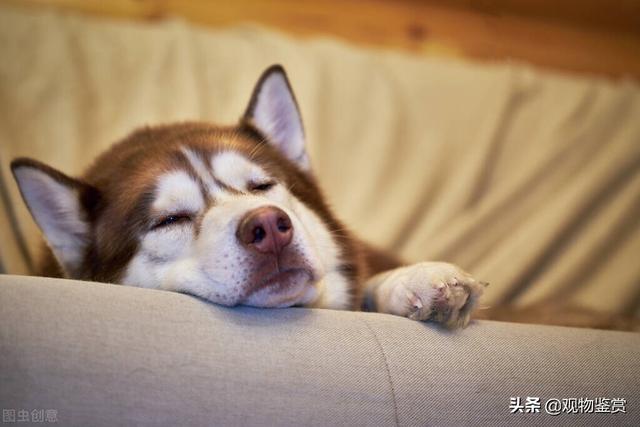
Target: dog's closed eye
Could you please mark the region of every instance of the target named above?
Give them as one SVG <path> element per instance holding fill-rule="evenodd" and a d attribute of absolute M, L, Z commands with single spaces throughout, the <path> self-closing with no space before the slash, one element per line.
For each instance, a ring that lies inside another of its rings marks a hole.
<path fill-rule="evenodd" d="M 264 182 L 260 182 L 258 183 L 250 182 L 248 185 L 248 187 L 251 192 L 262 192 L 267 191 L 275 186 L 277 184 L 273 181 L 268 181 Z"/>
<path fill-rule="evenodd" d="M 185 213 L 177 213 L 162 217 L 152 225 L 151 229 L 154 230 L 172 225 L 183 223 L 191 222 L 192 218 L 191 214 Z"/>

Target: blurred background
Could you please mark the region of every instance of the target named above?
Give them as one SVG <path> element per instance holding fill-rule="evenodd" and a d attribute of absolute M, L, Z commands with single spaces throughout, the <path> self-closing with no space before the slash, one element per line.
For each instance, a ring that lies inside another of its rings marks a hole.
<path fill-rule="evenodd" d="M 634 329 L 640 321 L 640 2 L 633 0 L 538 0 L 355 0 L 272 1 L 238 0 L 233 2 L 116 0 L 0 0 L 0 228 L 2 272 L 30 275 L 37 260 L 39 234 L 19 196 L 7 165 L 16 156 L 31 156 L 73 175 L 79 175 L 96 155 L 138 126 L 178 120 L 203 120 L 232 125 L 241 115 L 256 79 L 267 65 L 278 62 L 287 68 L 305 123 L 313 168 L 339 216 L 362 237 L 411 261 L 434 259 L 455 262 L 489 283 L 486 316 L 534 322 Z"/>

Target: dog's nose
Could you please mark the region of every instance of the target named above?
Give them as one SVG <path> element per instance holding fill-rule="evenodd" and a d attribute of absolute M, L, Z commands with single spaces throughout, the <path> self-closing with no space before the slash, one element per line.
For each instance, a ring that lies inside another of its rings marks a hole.
<path fill-rule="evenodd" d="M 237 234 L 239 241 L 249 248 L 254 249 L 261 253 L 265 253 L 278 254 L 291 242 L 293 234 L 293 228 L 289 216 L 282 210 L 274 206 L 266 206 L 248 212 L 242 219 L 239 224 Z"/>

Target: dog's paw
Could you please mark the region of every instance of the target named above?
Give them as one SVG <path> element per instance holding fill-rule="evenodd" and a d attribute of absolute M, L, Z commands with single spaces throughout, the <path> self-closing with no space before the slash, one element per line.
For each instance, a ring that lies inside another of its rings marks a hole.
<path fill-rule="evenodd" d="M 450 328 L 458 328 L 466 326 L 487 284 L 476 280 L 470 275 L 455 265 L 441 262 L 424 262 L 401 268 L 394 272 L 388 279 L 391 284 L 387 298 L 387 311 L 399 315 L 415 320 L 425 321 L 429 320 L 441 323 Z"/>

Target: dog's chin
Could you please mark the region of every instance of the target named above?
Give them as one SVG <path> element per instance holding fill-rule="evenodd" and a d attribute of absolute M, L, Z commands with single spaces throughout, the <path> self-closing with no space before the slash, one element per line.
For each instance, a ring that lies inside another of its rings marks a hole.
<path fill-rule="evenodd" d="M 282 308 L 297 305 L 305 305 L 310 303 L 317 298 L 317 290 L 315 286 L 313 273 L 309 270 L 300 268 L 301 269 L 292 269 L 276 273 L 268 277 L 256 287 L 254 291 L 246 297 L 241 304 L 256 307 Z"/>

